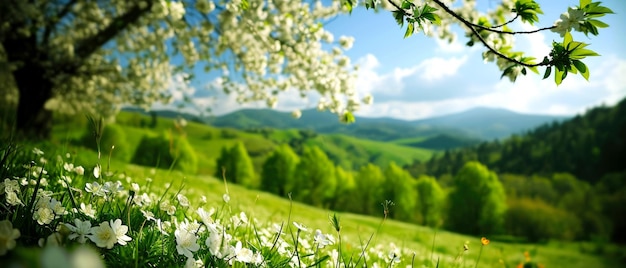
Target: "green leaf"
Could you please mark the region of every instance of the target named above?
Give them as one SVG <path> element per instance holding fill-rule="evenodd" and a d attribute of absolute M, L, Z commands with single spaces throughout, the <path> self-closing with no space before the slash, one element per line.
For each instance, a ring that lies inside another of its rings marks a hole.
<path fill-rule="evenodd" d="M 356 121 L 354 115 L 350 112 L 346 112 L 342 115 L 341 120 L 342 122 L 348 124 L 354 123 Z"/>
<path fill-rule="evenodd" d="M 525 74 L 526 76 L 527 72 L 526 68 L 522 68 L 521 72 L 524 76 Z"/>
<path fill-rule="evenodd" d="M 557 86 L 561 84 L 563 79 L 563 73 L 567 73 L 568 72 L 564 72 L 560 70 L 556 69 L 555 72 L 555 82 Z"/>
<path fill-rule="evenodd" d="M 552 70 L 550 66 L 549 66 L 545 68 L 547 69 L 546 70 L 544 74 L 543 79 L 547 79 L 550 75 L 551 74 L 551 70 Z"/>
<path fill-rule="evenodd" d="M 613 14 L 614 12 L 609 8 L 602 6 L 596 6 L 585 9 L 586 13 L 591 15 L 598 14 Z"/>
<path fill-rule="evenodd" d="M 431 13 L 437 10 L 438 9 L 433 7 L 426 4 L 425 4 L 422 9 L 422 12 L 420 13 Z"/>
<path fill-rule="evenodd" d="M 351 14 L 351 13 L 353 9 L 353 4 L 354 6 L 353 0 L 343 0 L 343 5 L 345 9 L 347 9 L 350 14 Z M 367 6 L 366 7 L 367 9 Z"/>
<path fill-rule="evenodd" d="M 403 12 L 399 10 L 394 10 L 396 11 L 392 11 L 393 16 L 399 26 L 400 25 L 402 27 L 404 23 L 404 14 Z"/>
<path fill-rule="evenodd" d="M 600 56 L 600 54 L 588 49 L 574 49 L 570 54 L 570 59 L 581 59 L 585 57 L 594 56 Z"/>
<path fill-rule="evenodd" d="M 414 30 L 414 25 L 413 23 L 409 23 L 405 33 L 404 38 L 410 37 L 413 34 Z"/>
<path fill-rule="evenodd" d="M 593 19 L 590 19 L 586 21 L 592 24 L 592 25 L 597 27 L 600 28 L 605 28 L 609 27 L 609 25 L 601 21 Z"/>
<path fill-rule="evenodd" d="M 401 8 L 404 9 L 408 9 L 410 8 L 412 3 L 410 1 L 406 0 L 404 0 L 402 3 Z"/>
<path fill-rule="evenodd" d="M 563 43 L 562 43 L 564 47 L 568 47 L 567 45 L 574 40 L 573 39 L 573 38 L 570 32 L 566 32 L 564 36 L 564 40 Z"/>
<path fill-rule="evenodd" d="M 250 6 L 249 2 L 247 1 L 249 0 L 242 0 L 240 4 L 240 8 L 245 11 L 246 10 L 248 10 Z"/>
<path fill-rule="evenodd" d="M 588 81 L 589 77 L 589 70 L 586 65 L 582 62 L 578 60 L 573 60 L 572 62 L 574 66 L 578 69 L 583 77 Z"/>
<path fill-rule="evenodd" d="M 584 8 L 585 7 L 591 3 L 591 0 L 580 0 L 580 8 Z"/>

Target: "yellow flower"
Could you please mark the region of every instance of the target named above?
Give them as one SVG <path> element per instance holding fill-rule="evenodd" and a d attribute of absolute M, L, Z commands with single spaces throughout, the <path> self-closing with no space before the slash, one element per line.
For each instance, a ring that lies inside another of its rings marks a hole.
<path fill-rule="evenodd" d="M 488 245 L 490 241 L 486 238 L 484 237 L 482 237 L 481 240 L 481 244 L 484 245 Z"/>
<path fill-rule="evenodd" d="M 530 262 L 531 258 L 530 259 L 530 255 L 528 251 L 525 251 L 524 254 L 526 262 Z"/>
<path fill-rule="evenodd" d="M 12 223 L 8 220 L 0 221 L 0 256 L 5 255 L 8 251 L 13 249 L 16 245 L 15 239 L 20 238 L 20 231 L 17 229 L 13 229 Z"/>

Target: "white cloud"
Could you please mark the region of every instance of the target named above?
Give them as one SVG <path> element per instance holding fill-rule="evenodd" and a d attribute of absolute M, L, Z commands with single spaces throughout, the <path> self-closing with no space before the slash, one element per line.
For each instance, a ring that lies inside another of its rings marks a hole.
<path fill-rule="evenodd" d="M 451 58 L 447 59 L 439 58 L 434 58 L 428 59 L 424 61 L 419 65 L 415 69 L 416 72 L 421 72 L 420 77 L 428 81 L 434 81 L 442 79 L 446 77 L 451 77 L 455 75 L 460 67 L 467 61 L 467 56 L 464 56 L 460 58 Z"/>
<path fill-rule="evenodd" d="M 519 36 L 516 40 L 520 41 L 520 45 L 515 47 L 515 50 L 520 51 L 524 51 L 527 56 L 531 56 L 536 57 L 539 61 L 543 59 L 543 57 L 548 55 L 551 50 L 550 42 L 546 42 L 546 35 L 542 32 L 538 32 L 531 34 L 523 34 Z M 519 29 L 523 31 L 528 31 L 537 30 L 538 28 L 534 26 L 524 23 L 518 22 L 516 29 Z"/>
<path fill-rule="evenodd" d="M 437 46 L 436 50 L 437 52 L 448 53 L 462 53 L 467 51 L 468 47 L 463 44 L 461 44 L 458 38 L 453 38 L 455 39 L 451 42 L 446 41 L 439 38 L 434 38 L 435 42 L 436 40 Z"/>
<path fill-rule="evenodd" d="M 602 104 L 613 105 L 626 96 L 626 59 L 607 56 L 606 59 L 597 64 L 591 62 L 587 63 L 593 75 L 588 82 L 579 75 L 572 75 L 567 77 L 560 86 L 556 86 L 552 77 L 543 81 L 540 76 L 531 73 L 527 76 L 518 77 L 516 83 L 511 83 L 507 79 L 503 79 L 494 84 L 484 86 L 489 90 L 482 94 L 462 96 L 456 95 L 450 95 L 446 98 L 434 100 L 413 101 L 408 97 L 374 103 L 371 107 L 365 107 L 357 115 L 362 116 L 373 117 L 386 116 L 407 119 L 418 119 L 462 111 L 475 107 L 492 107 L 503 108 L 523 113 L 536 114 L 569 115 L 583 112 L 588 108 Z M 470 79 L 465 76 L 459 79 Z"/>
<path fill-rule="evenodd" d="M 406 68 L 396 68 L 387 73 L 380 74 L 377 70 L 380 65 L 376 57 L 371 54 L 368 54 L 356 62 L 361 66 L 356 83 L 359 94 L 369 93 L 380 96 L 398 96 L 408 93 L 405 91 L 412 90 L 415 86 L 427 83 L 432 84 L 456 75 L 460 67 L 466 63 L 468 56 L 445 58 L 436 57 L 427 59 L 412 67 Z"/>
<path fill-rule="evenodd" d="M 192 96 L 197 90 L 192 86 L 185 80 L 186 74 L 179 73 L 172 76 L 170 80 L 168 90 L 172 97 L 172 102 L 182 101 L 185 96 Z"/>

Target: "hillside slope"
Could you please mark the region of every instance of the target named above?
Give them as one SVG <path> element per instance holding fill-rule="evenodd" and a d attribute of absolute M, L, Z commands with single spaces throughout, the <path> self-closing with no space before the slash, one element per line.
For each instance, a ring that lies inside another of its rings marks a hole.
<path fill-rule="evenodd" d="M 515 136 L 502 142 L 486 142 L 474 147 L 448 151 L 443 154 L 437 159 L 423 164 L 427 173 L 438 176 L 451 172 L 455 173 L 466 161 L 477 160 L 487 165 L 498 173 L 510 173 L 527 175 L 563 172 L 571 173 L 580 179 L 593 183 L 599 181 L 605 174 L 626 172 L 626 163 L 623 158 L 626 153 L 626 98 L 612 108 L 604 106 L 591 109 L 584 114 L 562 122 L 543 125 L 522 135 Z"/>
<path fill-rule="evenodd" d="M 260 172 L 262 164 L 270 153 L 281 143 L 287 143 L 293 146 L 298 143 L 314 144 L 323 149 L 336 164 L 348 169 L 356 168 L 366 163 L 373 162 L 384 167 L 391 162 L 401 165 L 406 165 L 416 160 L 423 161 L 429 160 L 433 152 L 430 150 L 369 140 L 365 140 L 341 135 L 333 135 L 321 134 L 310 131 L 267 129 L 250 129 L 246 131 L 229 128 L 209 126 L 205 124 L 196 122 L 189 122 L 183 129 L 184 134 L 194 149 L 198 158 L 198 174 L 214 174 L 216 169 L 216 160 L 220 155 L 222 148 L 232 146 L 237 142 L 243 142 L 254 164 L 255 171 Z M 173 119 L 157 117 L 153 119 L 149 115 L 131 112 L 122 112 L 117 116 L 116 123 L 121 125 L 131 147 L 127 149 L 134 153 L 143 135 L 153 135 L 165 133 L 177 132 Z M 87 132 L 87 122 L 83 119 L 73 120 L 65 119 L 60 123 L 55 125 L 53 132 L 56 139 L 79 141 Z"/>

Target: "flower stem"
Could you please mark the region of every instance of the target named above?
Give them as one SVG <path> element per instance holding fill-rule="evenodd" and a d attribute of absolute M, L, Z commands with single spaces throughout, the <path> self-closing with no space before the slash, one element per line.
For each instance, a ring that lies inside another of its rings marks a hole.
<path fill-rule="evenodd" d="M 475 268 L 478 266 L 478 263 L 482 254 L 482 252 L 484 245 L 481 245 L 481 246 L 478 257 L 476 261 Z"/>

